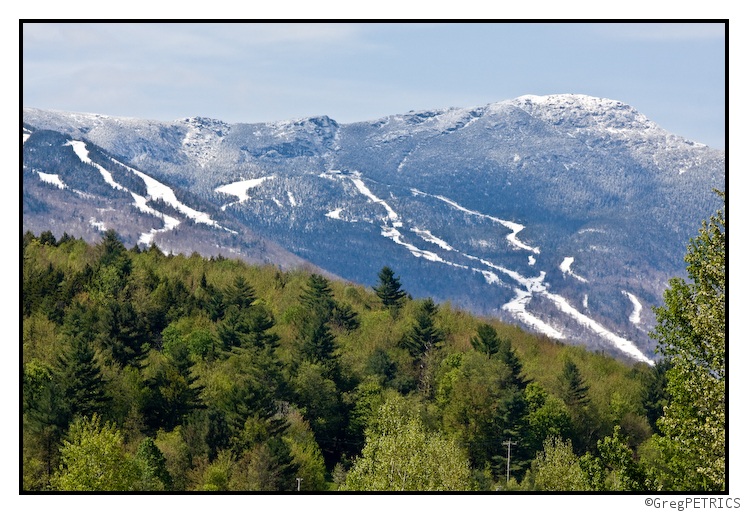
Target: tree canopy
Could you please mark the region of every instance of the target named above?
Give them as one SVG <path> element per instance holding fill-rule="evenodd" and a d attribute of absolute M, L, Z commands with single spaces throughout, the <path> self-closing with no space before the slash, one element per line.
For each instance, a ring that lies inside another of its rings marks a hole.
<path fill-rule="evenodd" d="M 694 242 L 688 258 L 691 281 L 674 281 L 657 328 L 665 359 L 655 367 L 618 361 L 609 355 L 553 341 L 492 318 L 478 318 L 445 302 L 408 297 L 392 269 L 383 269 L 378 290 L 329 279 L 302 269 L 282 271 L 271 265 L 252 265 L 236 260 L 165 254 L 154 246 L 145 251 L 123 248 L 116 233 L 108 233 L 96 247 L 73 237 L 23 235 L 22 414 L 22 482 L 24 490 L 203 491 L 294 491 L 303 477 L 302 490 L 573 490 L 724 489 L 724 336 L 712 333 L 724 329 L 724 249 L 724 222 L 717 217 Z M 504 442 L 512 441 L 510 463 Z"/>
<path fill-rule="evenodd" d="M 698 236 L 690 241 L 685 258 L 689 282 L 679 278 L 672 278 L 664 295 L 665 306 L 654 308 L 658 324 L 650 336 L 658 341 L 658 351 L 669 360 L 672 367 L 667 372 L 667 392 L 671 399 L 658 423 L 663 435 L 657 439 L 668 458 L 668 464 L 674 471 L 674 487 L 684 490 L 724 490 L 726 469 L 725 422 L 726 401 L 725 304 L 727 291 L 726 266 L 727 214 L 721 209 L 708 220 L 704 220 Z M 725 193 L 717 192 L 724 201 Z"/>

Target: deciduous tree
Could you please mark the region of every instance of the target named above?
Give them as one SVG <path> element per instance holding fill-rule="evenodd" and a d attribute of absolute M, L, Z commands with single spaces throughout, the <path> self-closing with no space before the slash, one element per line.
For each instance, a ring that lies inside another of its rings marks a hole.
<path fill-rule="evenodd" d="M 703 222 L 698 236 L 690 241 L 685 259 L 690 282 L 674 277 L 664 295 L 664 306 L 654 308 L 658 324 L 650 336 L 658 341 L 658 352 L 672 361 L 672 369 L 667 371 L 667 392 L 671 398 L 658 424 L 664 435 L 657 439 L 664 453 L 669 456 L 669 465 L 673 472 L 673 485 L 680 490 L 725 490 L 725 407 L 726 369 L 725 350 L 726 248 L 727 228 L 726 213 L 719 209 L 716 214 Z M 717 192 L 724 201 L 725 193 Z"/>
<path fill-rule="evenodd" d="M 125 451 L 122 445 L 122 438 L 115 426 L 108 423 L 102 425 L 99 416 L 95 414 L 91 417 L 80 418 L 73 423 L 60 451 L 62 464 L 52 480 L 52 487 L 61 491 L 126 491 L 133 490 L 137 477 L 137 470 L 132 459 Z"/>
<path fill-rule="evenodd" d="M 387 402 L 380 408 L 378 424 L 367 431 L 367 440 L 361 456 L 356 460 L 341 489 L 357 491 L 462 491 L 474 489 L 468 459 L 460 447 L 453 441 L 438 433 L 428 433 L 418 418 L 406 412 L 402 400 L 396 398 Z"/>

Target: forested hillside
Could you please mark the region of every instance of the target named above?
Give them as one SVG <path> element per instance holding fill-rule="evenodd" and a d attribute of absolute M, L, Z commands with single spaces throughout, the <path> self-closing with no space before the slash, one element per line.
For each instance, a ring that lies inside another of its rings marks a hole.
<path fill-rule="evenodd" d="M 252 266 L 237 260 L 164 254 L 157 248 L 127 250 L 113 230 L 94 246 L 66 234 L 58 241 L 50 232 L 23 235 L 23 352 L 23 424 L 22 489 L 28 491 L 83 490 L 149 491 L 430 490 L 634 490 L 678 488 L 720 488 L 719 475 L 696 486 L 673 477 L 662 445 L 652 441 L 669 397 L 666 391 L 666 363 L 629 365 L 607 355 L 561 344 L 496 320 L 479 318 L 448 304 L 411 298 L 396 271 L 386 267 L 366 286 L 329 280 L 305 270 L 281 271 L 272 265 Z"/>

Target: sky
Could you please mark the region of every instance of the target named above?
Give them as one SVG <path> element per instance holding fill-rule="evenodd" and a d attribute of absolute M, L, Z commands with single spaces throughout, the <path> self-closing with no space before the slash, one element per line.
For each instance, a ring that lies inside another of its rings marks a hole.
<path fill-rule="evenodd" d="M 484 105 L 528 94 L 578 93 L 626 102 L 666 130 L 714 148 L 725 149 L 726 38 L 724 24 L 682 23 L 349 23 L 315 24 L 189 23 L 24 23 L 22 33 L 22 106 L 170 121 L 190 116 L 203 116 L 231 123 L 264 122 L 325 114 L 340 123 L 364 121 L 415 110 Z"/>

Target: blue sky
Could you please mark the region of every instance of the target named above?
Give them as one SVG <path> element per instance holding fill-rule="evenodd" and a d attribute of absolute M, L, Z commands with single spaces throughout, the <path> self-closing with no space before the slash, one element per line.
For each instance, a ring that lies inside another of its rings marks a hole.
<path fill-rule="evenodd" d="M 628 103 L 667 130 L 715 148 L 725 149 L 725 30 L 722 24 L 626 24 L 509 23 L 347 24 L 70 24 L 23 25 L 23 106 L 168 120 L 197 115 L 220 119 L 227 122 L 260 122 L 324 114 L 342 123 L 374 119 L 411 110 L 482 105 L 530 94 L 577 93 L 609 98 Z"/>

